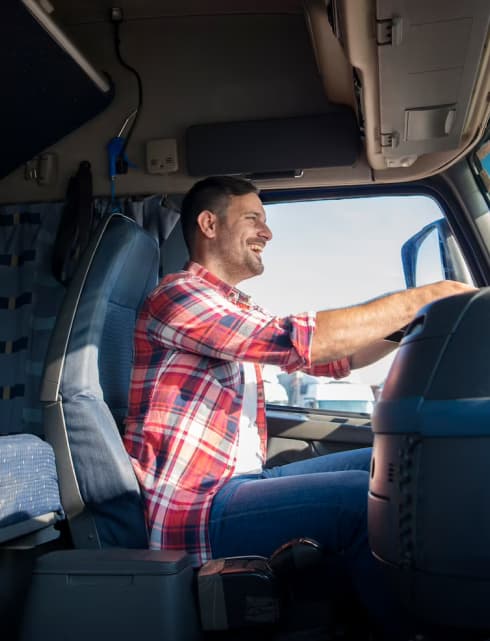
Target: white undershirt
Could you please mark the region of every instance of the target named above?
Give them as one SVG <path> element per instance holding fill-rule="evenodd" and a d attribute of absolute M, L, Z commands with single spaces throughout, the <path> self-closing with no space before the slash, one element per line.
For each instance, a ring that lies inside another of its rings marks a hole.
<path fill-rule="evenodd" d="M 243 363 L 244 381 L 244 391 L 242 411 L 239 424 L 239 429 L 236 464 L 233 476 L 244 474 L 260 473 L 262 470 L 261 448 L 260 439 L 256 423 L 257 413 L 257 381 L 254 363 Z"/>

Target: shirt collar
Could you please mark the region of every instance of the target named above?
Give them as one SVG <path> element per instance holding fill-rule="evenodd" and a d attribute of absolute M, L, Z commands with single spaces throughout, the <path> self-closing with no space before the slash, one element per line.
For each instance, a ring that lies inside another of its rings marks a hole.
<path fill-rule="evenodd" d="M 189 261 L 184 268 L 186 270 L 204 280 L 220 292 L 227 299 L 236 304 L 251 306 L 251 297 L 246 294 L 237 288 L 232 286 L 219 278 L 197 262 Z"/>

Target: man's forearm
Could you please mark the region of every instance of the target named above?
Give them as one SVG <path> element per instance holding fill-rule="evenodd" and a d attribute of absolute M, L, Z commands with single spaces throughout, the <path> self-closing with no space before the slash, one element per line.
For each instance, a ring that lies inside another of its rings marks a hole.
<path fill-rule="evenodd" d="M 398 345 L 396 342 L 385 340 L 379 340 L 369 346 L 358 351 L 350 356 L 350 364 L 352 369 L 358 369 L 374 363 L 393 351 Z"/>
<path fill-rule="evenodd" d="M 369 347 L 409 323 L 421 307 L 437 299 L 469 291 L 474 288 L 453 281 L 444 281 L 399 292 L 353 307 L 318 312 L 316 318 L 316 329 L 313 337 L 311 355 L 312 364 L 326 362 L 354 354 Z"/>

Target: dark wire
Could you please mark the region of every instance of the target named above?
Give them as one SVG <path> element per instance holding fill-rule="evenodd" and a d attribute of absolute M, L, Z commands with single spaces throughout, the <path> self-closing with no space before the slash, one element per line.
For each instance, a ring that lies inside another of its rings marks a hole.
<path fill-rule="evenodd" d="M 123 157 L 138 120 L 143 103 L 143 88 L 141 78 L 137 70 L 128 64 L 122 57 L 120 49 L 120 45 L 119 28 L 122 21 L 113 21 L 114 27 L 114 38 L 116 55 L 119 63 L 136 77 L 138 88 L 138 103 L 136 108 L 136 112 L 132 120 L 127 136 L 126 136 L 120 153 L 119 158 Z"/>

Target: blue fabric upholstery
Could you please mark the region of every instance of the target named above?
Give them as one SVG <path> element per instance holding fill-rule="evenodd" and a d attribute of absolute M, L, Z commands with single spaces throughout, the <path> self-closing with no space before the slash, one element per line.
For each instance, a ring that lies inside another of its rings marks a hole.
<path fill-rule="evenodd" d="M 53 448 L 36 436 L 25 434 L 20 434 L 0 437 L 0 486 L 1 490 L 0 509 L 0 529 L 9 526 L 52 512 L 57 513 L 60 519 L 64 516 L 60 501 Z"/>
<path fill-rule="evenodd" d="M 153 236 L 161 249 L 171 234 L 173 235 L 172 243 L 165 247 L 165 252 L 161 251 L 159 276 L 179 270 L 184 263 L 182 256 L 186 251 L 182 236 L 182 244 L 176 248 L 178 252 L 173 261 L 175 235 L 181 230 L 181 226 L 177 225 L 180 215 L 180 208 L 181 196 L 170 197 L 159 194 L 135 198 L 129 196 L 122 197 L 117 199 L 118 210 L 126 216 L 133 219 Z M 105 198 L 94 198 L 94 212 L 96 217 L 103 219 L 115 204 Z"/>
<path fill-rule="evenodd" d="M 61 202 L 20 205 L 5 205 L 0 207 L 0 433 L 29 433 L 42 435 L 42 413 L 39 398 L 39 391 L 45 357 L 51 333 L 66 289 L 56 281 L 51 272 L 51 255 L 62 208 Z"/>
<path fill-rule="evenodd" d="M 21 433 L 43 434 L 42 412 L 39 399 L 40 385 L 48 345 L 65 292 L 65 287 L 54 278 L 51 264 L 53 247 L 64 203 L 59 202 L 0 205 L 0 434 Z M 138 199 L 125 197 L 118 200 L 123 212 L 152 234 L 161 246 L 170 233 L 181 234 L 176 207 L 160 194 Z M 117 409 L 117 397 L 124 397 L 128 378 L 127 365 L 116 372 L 104 359 L 101 364 L 108 403 L 120 423 L 124 415 L 124 403 Z M 126 349 L 125 364 L 131 359 L 131 339 L 122 310 L 112 314 L 122 333 L 116 332 L 115 340 L 120 349 Z M 166 257 L 165 273 L 176 270 L 182 266 L 180 253 L 173 260 L 173 240 L 168 251 L 161 253 Z M 94 212 L 97 219 L 105 219 L 112 204 L 107 198 L 97 198 L 94 202 Z M 104 343 L 110 340 L 113 333 L 108 322 L 105 329 Z"/>
<path fill-rule="evenodd" d="M 103 546 L 147 547 L 147 537 L 142 505 L 138 484 L 122 442 L 116 420 L 121 424 L 127 410 L 127 398 L 132 359 L 133 332 L 137 313 L 148 292 L 156 285 L 159 255 L 157 243 L 133 221 L 120 215 L 113 215 L 95 253 L 80 297 L 69 338 L 61 381 L 60 393 L 71 453 L 81 496 L 95 518 L 98 534 Z"/>

